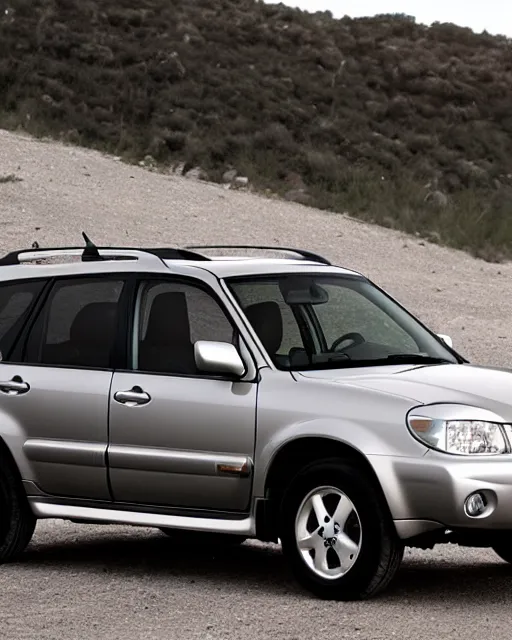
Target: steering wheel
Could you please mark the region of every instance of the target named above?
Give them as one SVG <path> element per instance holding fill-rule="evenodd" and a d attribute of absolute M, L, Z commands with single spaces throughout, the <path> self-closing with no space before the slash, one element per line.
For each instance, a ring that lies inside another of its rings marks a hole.
<path fill-rule="evenodd" d="M 330 351 L 334 352 L 338 346 L 346 340 L 350 340 L 354 343 L 349 346 L 355 346 L 361 344 L 365 342 L 365 338 L 361 334 L 357 332 L 349 332 L 336 339 L 331 346 Z"/>

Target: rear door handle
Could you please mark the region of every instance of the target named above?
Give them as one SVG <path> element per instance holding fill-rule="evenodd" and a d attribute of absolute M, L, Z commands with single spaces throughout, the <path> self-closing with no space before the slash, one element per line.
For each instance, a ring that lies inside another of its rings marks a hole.
<path fill-rule="evenodd" d="M 18 395 L 26 393 L 30 390 L 30 385 L 22 380 L 21 376 L 14 376 L 11 380 L 7 381 L 0 382 L 0 392 L 1 392 L 7 395 Z"/>
<path fill-rule="evenodd" d="M 143 405 L 149 403 L 151 399 L 150 395 L 144 391 L 139 386 L 135 386 L 130 390 L 119 391 L 115 393 L 114 398 L 117 402 L 130 406 Z"/>

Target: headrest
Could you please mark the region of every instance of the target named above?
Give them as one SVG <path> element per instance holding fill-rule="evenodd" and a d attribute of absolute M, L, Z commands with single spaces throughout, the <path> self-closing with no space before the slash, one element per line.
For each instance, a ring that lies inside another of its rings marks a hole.
<path fill-rule="evenodd" d="M 272 300 L 251 305 L 245 309 L 245 313 L 254 330 L 257 334 L 270 356 L 274 356 L 281 346 L 283 335 L 283 323 L 280 309 L 278 304 Z"/>
<path fill-rule="evenodd" d="M 111 346 L 115 337 L 117 314 L 117 303 L 105 302 L 99 302 L 95 303 L 91 303 L 83 307 L 76 316 L 70 329 L 70 341 L 84 345 L 107 347 Z"/>
<path fill-rule="evenodd" d="M 191 340 L 187 301 L 185 293 L 179 292 L 166 292 L 157 295 L 154 299 L 150 311 L 146 334 L 144 342 L 153 345 L 171 345 L 189 343 Z"/>

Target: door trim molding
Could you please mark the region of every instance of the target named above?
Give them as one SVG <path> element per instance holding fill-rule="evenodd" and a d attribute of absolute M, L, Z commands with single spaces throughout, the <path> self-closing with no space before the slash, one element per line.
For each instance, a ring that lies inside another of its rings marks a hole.
<path fill-rule="evenodd" d="M 204 476 L 214 476 L 247 478 L 251 476 L 254 463 L 250 457 L 242 455 L 208 453 L 192 451 L 122 445 L 109 445 L 108 451 L 109 468 L 152 472 L 160 472 L 168 474 L 188 474 Z"/>
<path fill-rule="evenodd" d="M 79 441 L 50 439 L 34 439 L 27 439 L 23 445 L 23 450 L 29 460 L 33 462 L 37 462 L 83 466 L 88 467 L 106 467 L 106 455 L 107 447 L 106 443 L 99 443 Z"/>

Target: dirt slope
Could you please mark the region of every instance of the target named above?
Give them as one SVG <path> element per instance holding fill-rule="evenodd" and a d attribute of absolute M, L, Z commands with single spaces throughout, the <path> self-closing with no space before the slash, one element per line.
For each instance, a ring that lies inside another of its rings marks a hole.
<path fill-rule="evenodd" d="M 470 358 L 486 364 L 511 366 L 512 334 L 510 327 L 512 312 L 512 265 L 496 265 L 477 260 L 464 253 L 429 244 L 394 231 L 361 223 L 338 214 L 330 214 L 295 204 L 272 200 L 181 177 L 162 175 L 128 165 L 97 152 L 41 141 L 0 130 L 0 249 L 4 251 L 30 246 L 34 240 L 45 246 L 81 243 L 80 231 L 85 230 L 98 243 L 116 243 L 122 245 L 165 244 L 170 245 L 198 242 L 271 243 L 308 248 L 321 252 L 338 264 L 361 270 L 389 291 L 436 330 L 450 334 L 461 351 Z M 2 182 L 2 176 L 16 175 L 22 181 Z"/>

